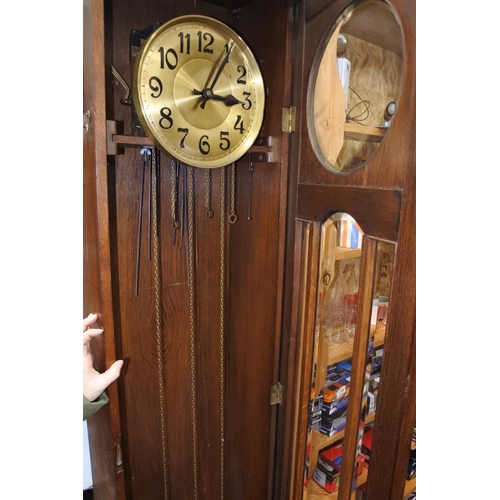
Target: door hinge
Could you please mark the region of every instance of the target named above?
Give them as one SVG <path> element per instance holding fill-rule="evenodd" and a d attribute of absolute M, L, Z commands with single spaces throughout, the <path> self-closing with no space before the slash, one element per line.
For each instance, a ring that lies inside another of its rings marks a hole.
<path fill-rule="evenodd" d="M 115 456 L 116 460 L 115 469 L 116 473 L 120 473 L 123 472 L 122 447 L 121 449 L 121 437 L 117 437 L 115 440 L 114 444 L 115 450 Z"/>
<path fill-rule="evenodd" d="M 278 383 L 272 386 L 271 389 L 271 400 L 270 404 L 273 405 L 278 404 L 282 404 L 283 389 L 282 385 L 278 382 Z"/>
<path fill-rule="evenodd" d="M 83 118 L 83 131 L 84 133 L 88 133 L 91 114 L 89 110 L 88 110 L 84 113 Z"/>
<path fill-rule="evenodd" d="M 282 107 L 282 131 L 290 133 L 295 131 L 295 106 Z"/>

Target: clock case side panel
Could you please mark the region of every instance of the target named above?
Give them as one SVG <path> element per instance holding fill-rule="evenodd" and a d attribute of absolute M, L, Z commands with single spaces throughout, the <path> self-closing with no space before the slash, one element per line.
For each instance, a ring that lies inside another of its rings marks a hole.
<path fill-rule="evenodd" d="M 104 43 L 103 0 L 85 0 L 83 7 L 83 41 L 84 91 L 83 100 L 84 110 L 89 118 L 88 128 L 83 137 L 83 238 L 84 245 L 83 280 L 83 315 L 93 312 L 98 314 L 98 323 L 105 331 L 105 337 L 96 339 L 92 343 L 92 351 L 95 363 L 101 372 L 105 371 L 116 358 L 114 338 L 114 324 L 111 279 L 107 181 L 104 88 Z M 115 382 L 107 390 L 109 403 L 93 416 L 88 419 L 88 430 L 94 495 L 96 499 L 116 499 L 120 500 L 125 498 L 123 476 L 120 464 L 120 446 L 121 434 L 117 386 Z"/>
<path fill-rule="evenodd" d="M 248 154 L 237 163 L 239 190 L 240 217 L 246 218 L 246 209 L 252 199 L 252 221 L 248 224 L 234 225 L 234 236 L 230 241 L 231 276 L 229 287 L 232 304 L 230 316 L 231 330 L 235 339 L 233 352 L 260 367 L 261 375 L 259 386 L 252 398 L 260 399 L 260 414 L 265 431 L 258 431 L 263 440 L 260 444 L 251 443 L 252 423 L 248 421 L 243 440 L 236 425 L 230 429 L 235 461 L 231 461 L 231 477 L 242 477 L 247 489 L 242 491 L 250 498 L 275 498 L 273 491 L 275 481 L 280 469 L 280 457 L 277 451 L 277 420 L 282 408 L 280 404 L 270 405 L 270 388 L 278 383 L 284 384 L 278 367 L 282 355 L 281 342 L 285 266 L 284 259 L 289 204 L 288 191 L 293 173 L 289 172 L 288 149 L 290 134 L 282 131 L 282 108 L 291 101 L 292 74 L 291 47 L 293 43 L 291 9 L 285 7 L 285 2 L 269 2 L 265 0 L 255 0 L 233 14 L 234 26 L 251 48 L 259 62 L 266 90 L 266 106 L 263 124 L 259 137 L 272 138 L 272 162 L 259 162 L 256 154 L 252 155 L 254 170 L 252 182 L 249 176 L 249 159 Z M 251 317 L 260 333 L 262 350 L 245 347 L 237 332 L 243 332 L 250 326 L 245 318 Z M 227 373 L 231 385 L 244 377 L 236 365 Z M 241 498 L 237 479 L 228 491 L 236 498 Z M 254 267 L 250 281 L 242 280 L 250 262 Z M 252 477 L 241 475 L 244 469 L 253 470 Z M 264 281 L 257 276 L 263 272 Z M 256 316 L 252 311 L 262 311 Z M 256 410 L 248 407 L 249 412 Z"/>

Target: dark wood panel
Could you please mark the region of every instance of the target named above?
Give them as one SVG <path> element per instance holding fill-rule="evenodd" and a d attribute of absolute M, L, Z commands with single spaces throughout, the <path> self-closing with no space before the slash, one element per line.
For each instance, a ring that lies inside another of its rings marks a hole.
<path fill-rule="evenodd" d="M 323 220 L 328 214 L 339 211 L 347 212 L 359 223 L 365 234 L 376 237 L 393 241 L 397 240 L 400 216 L 402 192 L 397 190 L 387 190 L 330 186 L 299 185 L 298 192 L 298 205 L 297 214 L 298 218 L 311 221 Z"/>
<path fill-rule="evenodd" d="M 120 325 L 119 351 L 126 362 L 126 368 L 120 380 L 120 403 L 123 410 L 123 446 L 127 477 L 127 490 L 134 499 L 163 497 L 163 479 L 158 357 L 155 316 L 155 268 L 153 247 L 148 261 L 147 227 L 151 222 L 147 208 L 149 193 L 149 166 L 146 170 L 140 258 L 139 295 L 135 295 L 136 265 L 140 194 L 143 158 L 137 149 L 133 149 L 125 155 L 118 157 L 114 170 L 116 224 L 112 230 L 116 235 L 116 245 L 113 252 L 119 296 L 115 303 L 115 314 Z M 186 246 L 187 242 L 187 228 L 177 230 L 176 243 L 172 244 L 171 193 L 170 162 L 162 155 L 159 179 L 160 185 L 158 202 L 160 233 L 161 277 L 164 350 L 165 354 L 163 370 L 166 387 L 166 402 L 164 414 L 166 429 L 166 445 L 170 462 L 167 473 L 178 480 L 170 482 L 170 494 L 176 499 L 192 489 L 192 466 L 188 467 L 187 463 L 192 463 L 192 428 L 190 416 L 191 395 L 189 328 Z M 184 180 L 180 179 L 180 207 L 184 198 Z M 186 461 L 177 460 L 179 449 L 184 450 Z"/>
<path fill-rule="evenodd" d="M 307 21 L 310 21 L 313 17 L 318 15 L 330 5 L 335 0 L 307 0 L 303 3 L 305 3 L 305 17 Z"/>
<path fill-rule="evenodd" d="M 242 7 L 251 2 L 253 0 L 201 0 L 211 4 L 220 6 L 229 9 L 237 9 Z"/>
<path fill-rule="evenodd" d="M 279 355 L 276 351 L 280 332 L 278 300 L 281 283 L 284 228 L 281 223 L 286 205 L 286 174 L 281 161 L 271 164 L 255 163 L 252 184 L 252 220 L 247 220 L 250 186 L 248 157 L 237 166 L 236 200 L 239 219 L 235 225 L 228 225 L 226 349 L 226 498 L 268 498 L 272 478 L 270 450 L 274 451 L 270 390 Z M 146 205 L 143 210 L 139 297 L 135 297 L 136 248 L 142 162 L 139 148 L 124 148 L 126 153 L 109 158 L 111 227 L 112 263 L 116 293 L 115 317 L 119 328 L 117 349 L 127 363 L 119 384 L 123 426 L 122 445 L 128 497 L 137 500 L 163 497 L 163 481 L 155 336 L 153 278 L 152 263 L 147 261 L 146 231 L 147 223 Z M 220 317 L 220 170 L 213 171 L 212 197 L 213 219 L 207 218 L 205 211 L 205 171 L 196 171 L 196 339 L 197 476 L 199 498 L 206 500 L 220 498 L 220 417 L 219 413 L 220 369 L 219 333 Z M 187 284 L 187 232 L 172 245 L 171 191 L 169 161 L 162 155 L 160 202 L 163 299 L 166 346 L 165 372 L 168 410 L 170 493 L 173 500 L 193 499 L 193 442 L 191 412 L 191 375 L 189 333 L 189 292 Z M 135 2 L 113 3 L 107 11 L 106 54 L 126 80 L 130 81 L 129 40 L 131 28 L 142 29 L 156 22 L 162 23 L 176 16 L 193 13 L 210 15 L 233 26 L 251 46 L 261 65 L 270 94 L 262 134 L 273 137 L 273 156 L 281 158 L 281 107 L 287 88 L 284 84 L 285 60 L 277 47 L 284 46 L 286 39 L 286 4 L 268 4 L 262 0 L 248 4 L 242 13 L 235 14 L 207 2 L 187 5 L 184 1 L 152 1 L 140 5 Z M 131 109 L 121 104 L 123 88 L 107 87 L 107 118 L 123 122 L 124 134 L 131 134 Z M 185 197 L 182 180 L 179 196 Z"/>
<path fill-rule="evenodd" d="M 270 395 L 273 382 L 276 336 L 276 295 L 280 257 L 278 252 L 279 214 L 280 171 L 265 164 L 255 165 L 252 182 L 252 200 L 251 219 L 247 219 L 250 193 L 248 164 L 242 163 L 237 166 L 237 202 L 239 221 L 229 228 L 229 251 L 230 257 L 228 297 L 229 322 L 227 343 L 228 357 L 227 389 L 228 417 L 228 497 L 237 499 L 250 498 L 267 498 L 269 485 L 269 451 L 271 447 L 271 414 Z"/>

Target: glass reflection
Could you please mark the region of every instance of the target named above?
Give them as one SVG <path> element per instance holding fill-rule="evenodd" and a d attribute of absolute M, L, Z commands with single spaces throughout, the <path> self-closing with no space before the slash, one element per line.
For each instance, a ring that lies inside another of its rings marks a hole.
<path fill-rule="evenodd" d="M 347 6 L 334 23 L 329 38 L 320 46 L 312 73 L 310 99 L 308 103 L 308 125 L 314 150 L 322 163 L 327 169 L 337 173 L 352 172 L 359 169 L 376 153 L 394 118 L 401 93 L 404 69 L 404 43 L 400 24 L 392 7 L 384 0 L 370 0 L 356 4 L 352 3 Z"/>
<path fill-rule="evenodd" d="M 368 477 L 372 446 L 373 428 L 375 423 L 379 388 L 383 363 L 384 345 L 386 338 L 386 326 L 388 318 L 390 299 L 390 295 L 395 246 L 389 243 L 378 241 L 377 246 L 377 253 L 374 277 L 370 326 L 370 334 L 366 353 L 365 376 L 361 406 L 360 420 L 358 430 L 358 444 L 356 453 L 354 469 L 361 473 L 354 478 L 354 487 L 356 491 L 356 499 L 363 500 L 366 484 Z"/>
<path fill-rule="evenodd" d="M 315 342 L 313 353 L 313 368 L 310 398 L 303 499 L 322 498 L 326 495 L 336 498 L 340 480 L 340 469 L 342 457 L 343 440 L 349 402 L 349 389 L 356 323 L 361 251 L 363 236 L 363 231 L 352 217 L 345 213 L 335 213 L 322 224 L 320 247 L 320 273 L 318 285 L 317 300 Z"/>

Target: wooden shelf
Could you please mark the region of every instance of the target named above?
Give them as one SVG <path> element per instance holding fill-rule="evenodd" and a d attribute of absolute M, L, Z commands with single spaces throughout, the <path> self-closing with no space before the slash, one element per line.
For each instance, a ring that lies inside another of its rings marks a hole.
<path fill-rule="evenodd" d="M 330 365 L 346 359 L 352 356 L 353 350 L 353 344 L 354 340 L 351 338 L 342 344 L 336 344 L 331 342 L 325 338 L 325 340 L 328 350 L 328 365 Z M 383 344 L 385 340 L 386 326 L 381 320 L 376 327 L 372 324 L 371 330 L 371 334 L 374 334 L 374 347 L 377 347 Z"/>
<path fill-rule="evenodd" d="M 416 476 L 411 479 L 406 481 L 404 492 L 404 496 L 402 497 L 405 497 L 410 494 L 410 493 L 416 489 Z"/>
<path fill-rule="evenodd" d="M 335 250 L 335 261 L 354 258 L 357 258 L 361 256 L 361 249 L 357 249 L 341 247 L 337 246 Z"/>
<path fill-rule="evenodd" d="M 336 500 L 338 497 L 338 490 L 332 493 L 328 493 L 324 490 L 311 478 L 308 485 L 307 490 L 307 500 L 326 500 L 324 499 L 332 500 Z M 368 476 L 368 468 L 365 467 L 362 473 L 358 476 L 357 481 L 357 485 L 359 486 L 366 483 Z"/>
<path fill-rule="evenodd" d="M 328 493 L 324 490 L 312 479 L 309 482 L 307 489 L 307 500 L 336 500 L 338 496 L 338 491 Z M 404 498 L 416 489 L 416 476 L 412 479 L 406 481 L 404 492 Z M 361 486 L 367 482 L 369 469 L 365 467 L 362 473 L 357 479 L 357 486 Z"/>
<path fill-rule="evenodd" d="M 323 434 L 316 430 L 313 430 L 312 442 L 314 442 L 319 453 L 323 449 L 344 438 L 344 429 L 330 436 Z M 375 419 L 376 412 L 366 416 L 365 419 L 365 425 L 372 423 Z"/>
<path fill-rule="evenodd" d="M 367 126 L 355 123 L 349 122 L 344 123 L 344 138 L 348 137 L 356 140 L 368 142 L 381 142 L 386 133 L 388 129 L 387 127 L 379 127 Z"/>
<path fill-rule="evenodd" d="M 342 27 L 342 33 L 350 35 L 378 46 L 396 54 L 402 58 L 404 57 L 403 42 L 401 34 L 401 28 L 391 10 L 387 5 L 382 6 L 370 4 L 365 4 L 356 9 L 355 15 L 352 15 Z"/>

